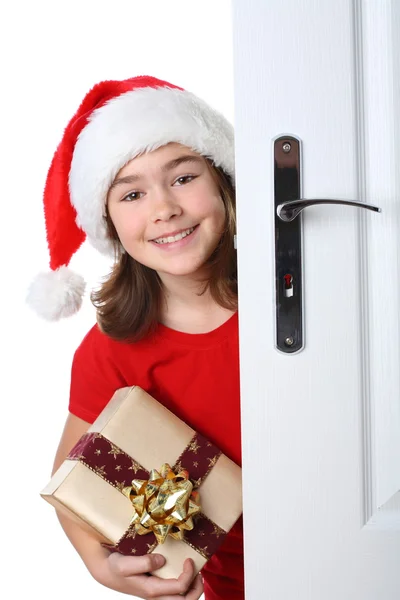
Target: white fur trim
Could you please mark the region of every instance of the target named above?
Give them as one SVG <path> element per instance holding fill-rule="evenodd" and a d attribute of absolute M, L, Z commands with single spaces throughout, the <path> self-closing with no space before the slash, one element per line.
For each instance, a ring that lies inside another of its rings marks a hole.
<path fill-rule="evenodd" d="M 234 179 L 234 140 L 233 127 L 223 116 L 190 92 L 164 87 L 152 88 L 148 87 L 131 91 L 113 99 L 92 113 L 88 123 L 78 137 L 74 151 L 69 178 L 71 201 L 77 212 L 77 224 L 86 232 L 89 242 L 102 253 L 113 256 L 113 248 L 111 242 L 107 239 L 103 213 L 108 190 L 118 171 L 137 155 L 154 150 L 171 142 L 181 143 L 202 155 L 209 157 L 229 175 Z"/>
<path fill-rule="evenodd" d="M 27 300 L 28 305 L 40 316 L 49 321 L 55 321 L 61 318 L 70 316 L 79 311 L 81 306 L 86 284 L 83 277 L 69 270 L 65 265 L 56 270 L 39 274 L 32 283 L 28 291 Z"/>

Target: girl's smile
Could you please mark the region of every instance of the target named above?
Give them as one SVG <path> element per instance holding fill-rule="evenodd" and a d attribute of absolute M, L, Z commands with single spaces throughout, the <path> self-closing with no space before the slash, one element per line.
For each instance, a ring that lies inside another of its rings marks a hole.
<path fill-rule="evenodd" d="M 181 248 L 192 241 L 195 236 L 197 230 L 199 226 L 197 225 L 178 232 L 173 232 L 165 234 L 154 240 L 150 241 L 158 246 L 163 250 L 173 250 L 171 249 Z"/>

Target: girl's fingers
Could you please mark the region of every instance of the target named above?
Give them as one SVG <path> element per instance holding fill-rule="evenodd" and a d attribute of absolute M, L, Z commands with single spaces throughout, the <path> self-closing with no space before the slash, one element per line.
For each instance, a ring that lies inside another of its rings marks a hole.
<path fill-rule="evenodd" d="M 141 597 L 154 599 L 159 598 L 161 599 L 180 596 L 184 598 L 192 583 L 194 572 L 194 565 L 192 560 L 188 559 L 184 562 L 183 571 L 177 579 L 163 579 L 154 575 L 149 576 L 145 574 L 156 570 L 165 564 L 165 559 L 162 555 L 151 554 L 135 557 L 125 556 L 118 553 L 113 553 L 108 557 L 108 561 L 110 569 L 119 580 L 125 582 L 123 586 L 125 593 L 132 593 Z M 195 594 L 192 598 L 198 598 Z"/>
<path fill-rule="evenodd" d="M 127 577 L 147 573 L 159 568 L 165 564 L 165 559 L 162 555 L 156 554 L 148 554 L 135 557 L 125 556 L 117 552 L 114 552 L 109 555 L 108 560 L 111 569 L 115 574 L 123 577 Z"/>
<path fill-rule="evenodd" d="M 203 586 L 203 582 L 201 574 L 199 573 L 194 580 L 193 585 L 193 586 L 190 590 L 185 597 L 186 599 L 187 600 L 198 600 L 201 596 L 202 595 L 204 590 Z"/>
<path fill-rule="evenodd" d="M 203 587 L 203 583 L 202 578 L 199 573 L 194 580 L 192 586 L 187 594 L 176 596 L 178 595 L 159 596 L 151 600 L 199 600 L 202 595 L 204 590 Z"/>
<path fill-rule="evenodd" d="M 154 576 L 149 577 L 145 583 L 145 591 L 148 596 L 153 599 L 166 597 L 167 599 L 171 596 L 175 596 L 175 600 L 177 595 L 181 595 L 184 599 L 186 593 L 190 586 L 193 578 L 194 568 L 193 562 L 191 559 L 187 559 L 184 563 L 184 569 L 181 575 L 176 579 L 164 579 Z"/>

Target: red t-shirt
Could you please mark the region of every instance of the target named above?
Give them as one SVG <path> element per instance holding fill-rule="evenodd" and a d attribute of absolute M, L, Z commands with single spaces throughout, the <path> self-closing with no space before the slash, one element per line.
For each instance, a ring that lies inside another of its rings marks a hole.
<path fill-rule="evenodd" d="M 159 324 L 156 332 L 135 343 L 118 342 L 101 333 L 98 327 L 94 326 L 85 337 L 75 353 L 72 368 L 69 411 L 73 414 L 90 423 L 96 419 L 117 389 L 135 384 L 141 387 L 185 422 L 218 446 L 233 461 L 241 466 L 238 319 L 236 313 L 222 325 L 209 333 L 195 334 L 182 333 Z M 206 600 L 244 600 L 243 539 L 242 518 L 233 528 L 220 548 L 206 564 L 202 571 L 204 582 Z"/>

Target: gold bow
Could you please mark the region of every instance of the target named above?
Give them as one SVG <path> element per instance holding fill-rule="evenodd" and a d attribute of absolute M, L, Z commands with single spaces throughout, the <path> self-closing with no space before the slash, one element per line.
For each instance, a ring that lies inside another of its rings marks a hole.
<path fill-rule="evenodd" d="M 135 511 L 131 523 L 135 525 L 136 532 L 141 535 L 153 532 L 159 544 L 164 543 L 168 535 L 179 540 L 183 538 L 184 530 L 192 530 L 194 526 L 192 517 L 201 511 L 198 492 L 193 490 L 193 485 L 190 481 L 188 471 L 182 469 L 176 475 L 169 464 L 164 464 L 159 471 L 152 469 L 148 480 L 133 480 L 132 485 L 123 488 L 122 493 L 130 499 Z"/>

